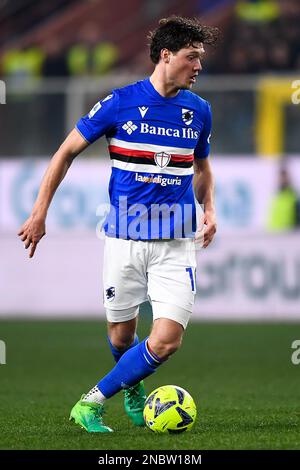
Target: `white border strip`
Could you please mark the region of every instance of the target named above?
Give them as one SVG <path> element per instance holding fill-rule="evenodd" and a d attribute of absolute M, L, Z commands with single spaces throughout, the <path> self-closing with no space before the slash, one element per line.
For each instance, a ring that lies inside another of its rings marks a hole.
<path fill-rule="evenodd" d="M 175 155 L 193 155 L 194 149 L 189 148 L 185 148 L 171 147 L 159 145 L 154 145 L 145 143 L 129 142 L 121 140 L 114 138 L 110 138 L 112 139 L 108 139 L 108 145 L 118 146 L 119 147 L 132 150 L 150 151 L 156 153 L 164 151 L 164 152 Z"/>

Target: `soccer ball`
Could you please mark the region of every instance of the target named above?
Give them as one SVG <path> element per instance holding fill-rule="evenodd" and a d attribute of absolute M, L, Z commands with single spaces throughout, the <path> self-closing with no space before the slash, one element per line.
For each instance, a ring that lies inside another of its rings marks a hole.
<path fill-rule="evenodd" d="M 180 433 L 186 431 L 190 431 L 195 421 L 197 413 L 196 407 L 193 399 L 189 393 L 181 387 L 173 385 L 166 385 L 155 389 L 146 399 L 144 410 L 144 419 L 146 424 L 153 432 L 160 433 Z"/>

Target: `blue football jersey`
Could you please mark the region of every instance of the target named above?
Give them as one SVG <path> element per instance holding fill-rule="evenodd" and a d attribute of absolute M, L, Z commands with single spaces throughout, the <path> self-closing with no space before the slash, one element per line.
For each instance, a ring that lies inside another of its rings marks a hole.
<path fill-rule="evenodd" d="M 90 144 L 105 134 L 107 139 L 112 168 L 109 185 L 110 209 L 104 224 L 106 235 L 119 238 L 145 240 L 193 237 L 196 229 L 196 211 L 192 183 L 194 158 L 204 159 L 209 155 L 211 126 L 211 110 L 208 102 L 188 90 L 180 90 L 176 97 L 164 98 L 155 89 L 148 78 L 125 87 L 113 90 L 111 94 L 96 104 L 88 114 L 79 120 L 75 127 Z"/>

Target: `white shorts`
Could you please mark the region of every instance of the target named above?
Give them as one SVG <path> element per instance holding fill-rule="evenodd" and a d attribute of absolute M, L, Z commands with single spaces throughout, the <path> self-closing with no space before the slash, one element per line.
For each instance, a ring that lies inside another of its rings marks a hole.
<path fill-rule="evenodd" d="M 193 307 L 196 290 L 196 262 L 194 244 L 192 239 L 157 240 L 153 241 L 142 241 L 128 240 L 106 237 L 105 242 L 103 275 L 104 297 L 104 305 L 106 309 L 107 321 L 112 322 L 120 322 L 127 321 L 136 317 L 139 311 L 139 305 L 148 300 L 152 303 L 153 320 L 163 317 L 171 319 L 179 323 L 186 328 Z"/>

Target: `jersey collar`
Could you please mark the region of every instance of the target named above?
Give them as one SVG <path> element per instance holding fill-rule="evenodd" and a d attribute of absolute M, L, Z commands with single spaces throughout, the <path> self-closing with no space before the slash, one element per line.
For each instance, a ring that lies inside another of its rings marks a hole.
<path fill-rule="evenodd" d="M 152 84 L 150 80 L 150 77 L 149 77 L 143 81 L 143 83 L 148 93 L 157 99 L 165 103 L 173 103 L 178 101 L 181 96 L 183 92 L 183 90 L 180 90 L 178 94 L 176 96 L 172 97 L 164 97 L 157 92 L 157 91 Z"/>

